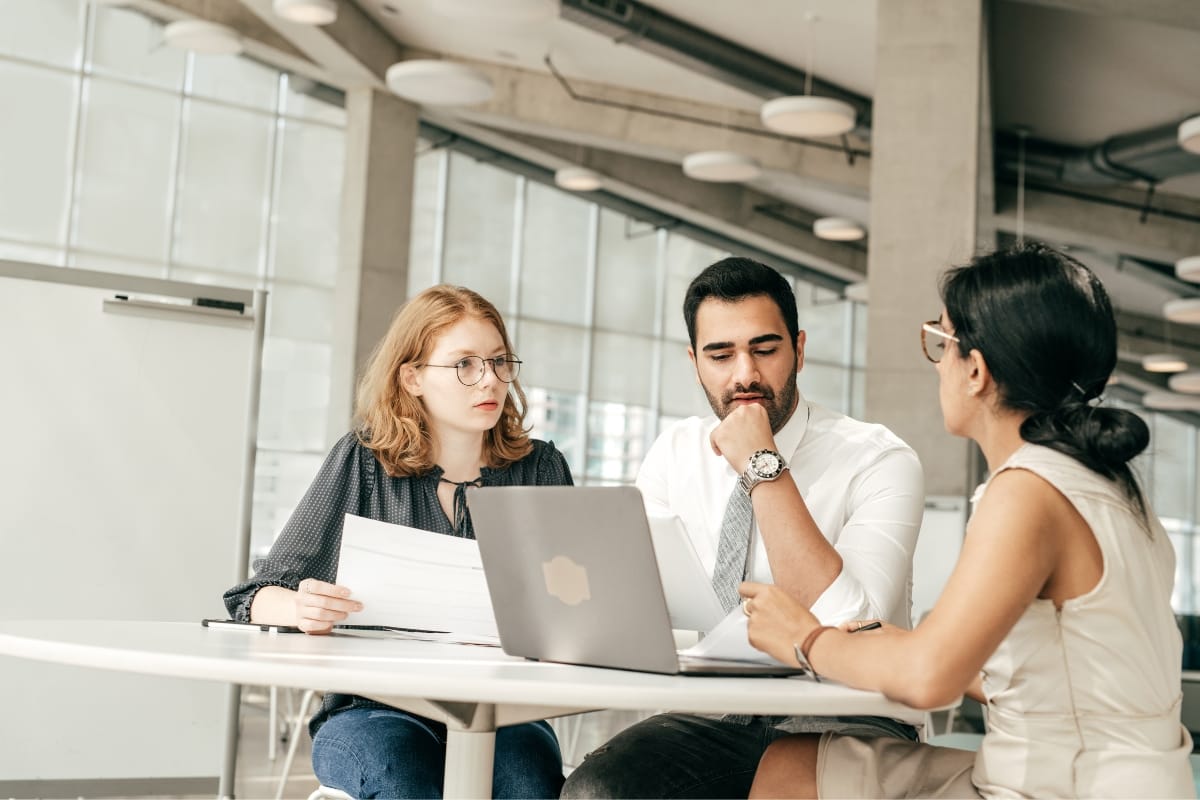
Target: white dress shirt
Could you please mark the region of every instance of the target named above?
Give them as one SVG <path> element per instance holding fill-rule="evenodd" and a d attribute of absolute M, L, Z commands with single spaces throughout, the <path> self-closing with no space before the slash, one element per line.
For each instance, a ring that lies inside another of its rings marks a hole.
<path fill-rule="evenodd" d="M 884 426 L 862 422 L 806 401 L 801 394 L 795 413 L 775 436 L 776 446 L 790 468 L 779 480 L 793 479 L 818 527 L 842 558 L 844 568 L 810 608 L 823 624 L 834 625 L 850 620 L 879 618 L 906 628 L 911 627 L 912 561 L 924 507 L 923 472 L 915 452 Z M 681 518 L 702 564 L 711 575 L 715 565 L 722 521 L 727 502 L 740 474 L 711 449 L 710 434 L 720 421 L 714 416 L 684 418 L 662 433 L 649 450 L 636 480 L 649 514 L 674 514 Z M 753 581 L 773 583 L 764 542 L 755 524 L 748 574 Z"/>

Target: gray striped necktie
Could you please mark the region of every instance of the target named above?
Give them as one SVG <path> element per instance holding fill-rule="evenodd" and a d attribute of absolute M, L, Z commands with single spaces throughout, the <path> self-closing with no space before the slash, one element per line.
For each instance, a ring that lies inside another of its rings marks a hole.
<path fill-rule="evenodd" d="M 733 491 L 729 499 L 722 522 L 716 564 L 712 579 L 713 588 L 725 611 L 729 611 L 741 601 L 737 588 L 745 577 L 749 542 L 753 524 L 753 509 L 750 497 L 741 487 L 739 483 L 735 483 Z"/>

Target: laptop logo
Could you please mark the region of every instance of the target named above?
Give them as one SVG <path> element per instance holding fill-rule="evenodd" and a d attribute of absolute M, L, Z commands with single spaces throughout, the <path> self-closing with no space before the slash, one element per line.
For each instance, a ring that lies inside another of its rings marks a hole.
<path fill-rule="evenodd" d="M 567 605 L 574 606 L 590 599 L 590 588 L 586 569 L 565 556 L 560 555 L 542 564 L 545 583 L 547 592 Z"/>

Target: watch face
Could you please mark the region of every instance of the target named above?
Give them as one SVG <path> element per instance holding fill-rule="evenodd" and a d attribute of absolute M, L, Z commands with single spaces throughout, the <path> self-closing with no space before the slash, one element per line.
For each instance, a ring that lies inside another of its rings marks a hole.
<path fill-rule="evenodd" d="M 764 478 L 770 478 L 778 475 L 782 468 L 782 459 L 778 454 L 770 451 L 760 451 L 753 456 L 752 465 L 754 471 Z"/>

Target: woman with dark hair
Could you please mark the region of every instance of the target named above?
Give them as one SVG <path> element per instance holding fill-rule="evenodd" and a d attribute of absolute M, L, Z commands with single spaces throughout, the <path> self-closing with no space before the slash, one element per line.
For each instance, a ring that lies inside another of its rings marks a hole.
<path fill-rule="evenodd" d="M 567 485 L 573 483 L 566 461 L 551 443 L 530 439 L 524 427 L 525 398 L 517 378 L 520 362 L 515 356 L 501 316 L 490 302 L 469 289 L 442 285 L 425 290 L 401 308 L 373 354 L 359 386 L 356 427 L 336 444 L 266 558 L 255 563 L 255 576 L 225 593 L 225 604 L 235 620 L 297 626 L 312 635 L 328 634 L 348 613 L 362 608 L 349 587 L 334 584 L 345 513 L 455 536 L 475 538 L 465 499 L 466 486 Z M 440 797 L 444 778 L 446 731 L 444 724 L 355 696 L 330 693 L 308 727 L 313 737 L 313 768 L 320 782 L 356 797 Z M 558 797 L 563 781 L 561 754 L 550 725 L 542 721 L 504 727 L 497 730 L 493 790 L 495 797 Z"/>
<path fill-rule="evenodd" d="M 1096 277 L 1075 259 L 1036 244 L 988 255 L 947 273 L 942 282 L 943 312 L 921 328 L 922 347 L 939 372 L 941 409 L 949 432 L 978 442 L 991 474 L 975 494 L 975 506 L 958 563 L 935 607 L 913 632 L 884 626 L 848 636 L 867 621 L 827 629 L 778 587 L 747 583 L 742 588 L 752 644 L 782 660 L 809 664 L 816 674 L 877 691 L 918 708 L 938 707 L 966 692 L 987 705 L 987 731 L 977 753 L 884 738 L 864 739 L 826 734 L 817 743 L 793 737 L 776 741 L 761 760 L 751 796 L 820 797 L 1195 797 L 1190 766 L 1191 737 L 1180 724 L 1181 639 L 1170 604 L 1175 558 L 1169 539 L 1144 499 L 1128 463 L 1148 445 L 1148 428 L 1134 413 L 1095 404 L 1116 362 L 1117 330 L 1108 297 Z"/>

